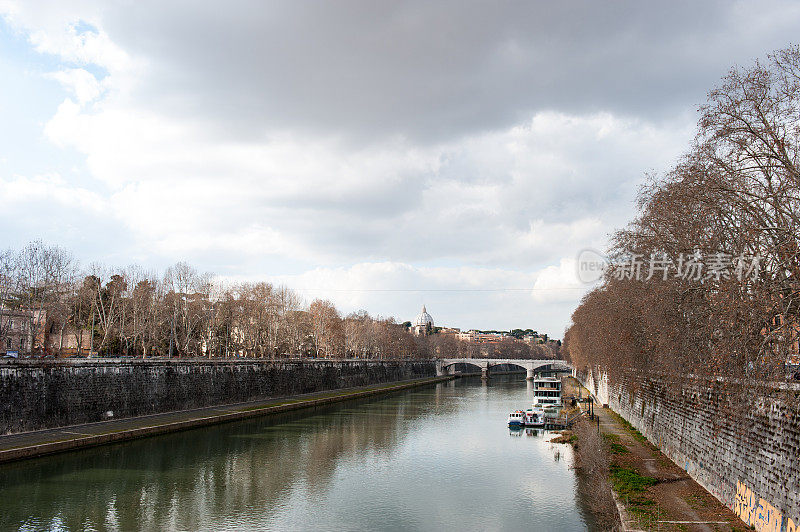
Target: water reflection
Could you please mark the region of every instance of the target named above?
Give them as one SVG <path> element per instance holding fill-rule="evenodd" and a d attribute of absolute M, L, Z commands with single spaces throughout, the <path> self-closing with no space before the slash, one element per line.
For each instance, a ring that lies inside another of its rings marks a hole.
<path fill-rule="evenodd" d="M 538 437 L 543 435 L 544 431 L 536 428 L 526 427 L 525 430 L 525 435 L 531 437 Z"/>
<path fill-rule="evenodd" d="M 368 401 L 352 402 L 320 410 L 224 425 L 0 466 L 0 497 L 4 507 L 0 517 L 0 530 L 104 529 L 121 530 L 252 528 L 303 529 L 464 528 L 519 529 L 522 520 L 547 522 L 549 530 L 577 530 L 586 526 L 575 502 L 571 455 L 557 463 L 543 431 L 529 428 L 506 432 L 506 412 L 527 403 L 527 387 L 523 382 L 493 379 L 484 385 L 479 380 L 462 379 Z M 536 474 L 523 475 L 514 470 L 521 464 Z"/>

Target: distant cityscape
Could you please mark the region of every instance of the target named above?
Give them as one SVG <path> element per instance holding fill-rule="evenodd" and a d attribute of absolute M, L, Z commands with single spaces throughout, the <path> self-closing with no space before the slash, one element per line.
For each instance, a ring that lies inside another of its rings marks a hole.
<path fill-rule="evenodd" d="M 414 333 L 415 337 L 430 337 L 436 355 L 444 356 L 448 350 L 453 352 L 453 342 L 457 346 L 455 350 L 473 357 L 491 357 L 496 355 L 512 358 L 526 358 L 530 356 L 548 358 L 558 358 L 562 341 L 551 338 L 532 329 L 512 329 L 508 331 L 470 329 L 465 331 L 455 327 L 437 326 L 424 304 L 421 311 L 413 322 L 409 321 L 404 323 L 405 327 Z"/>

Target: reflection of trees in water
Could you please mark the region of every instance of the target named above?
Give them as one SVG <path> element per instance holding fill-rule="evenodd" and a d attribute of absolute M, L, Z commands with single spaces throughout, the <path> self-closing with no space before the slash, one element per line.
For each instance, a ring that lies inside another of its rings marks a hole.
<path fill-rule="evenodd" d="M 331 483 L 338 464 L 343 460 L 357 459 L 371 453 L 388 453 L 400 445 L 416 420 L 435 413 L 447 415 L 454 406 L 443 398 L 455 392 L 455 387 L 440 386 L 435 391 L 431 388 L 371 402 L 350 402 L 313 413 L 309 411 L 191 431 L 8 465 L 0 468 L 0 497 L 4 501 L 0 529 L 15 529 L 27 523 L 34 528 L 50 529 L 55 522 L 68 529 L 100 528 L 147 529 L 170 527 L 192 529 L 213 524 L 213 519 L 225 516 L 268 514 L 300 486 L 315 494 L 323 493 Z"/>

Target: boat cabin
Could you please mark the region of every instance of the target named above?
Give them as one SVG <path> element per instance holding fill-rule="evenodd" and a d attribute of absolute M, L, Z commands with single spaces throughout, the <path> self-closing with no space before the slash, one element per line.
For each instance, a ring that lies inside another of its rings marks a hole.
<path fill-rule="evenodd" d="M 543 406 L 561 406 L 561 382 L 560 378 L 552 377 L 540 377 L 534 379 L 533 383 L 534 403 Z"/>

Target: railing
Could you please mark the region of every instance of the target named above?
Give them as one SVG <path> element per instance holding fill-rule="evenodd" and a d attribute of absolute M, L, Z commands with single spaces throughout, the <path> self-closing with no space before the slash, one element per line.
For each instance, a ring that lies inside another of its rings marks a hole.
<path fill-rule="evenodd" d="M 566 427 L 570 427 L 581 418 L 587 415 L 587 411 L 580 411 L 580 412 L 572 416 L 567 418 L 566 423 Z"/>

